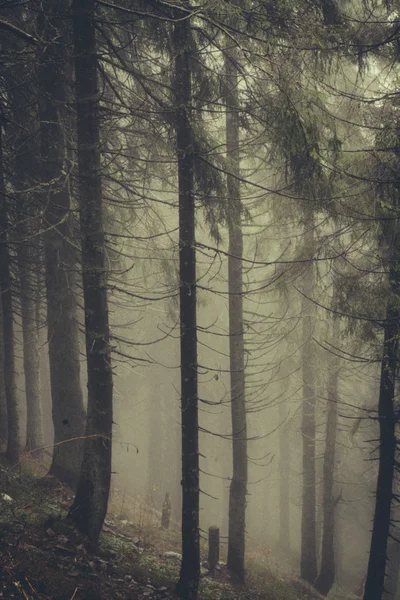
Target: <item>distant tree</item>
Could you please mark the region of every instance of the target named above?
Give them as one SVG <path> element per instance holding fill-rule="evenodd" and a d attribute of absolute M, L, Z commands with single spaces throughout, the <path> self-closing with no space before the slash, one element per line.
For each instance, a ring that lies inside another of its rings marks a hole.
<path fill-rule="evenodd" d="M 323 470 L 323 527 L 321 561 L 319 573 L 314 585 L 320 593 L 327 596 L 335 580 L 335 510 L 339 497 L 334 497 L 334 480 L 336 461 L 336 444 L 338 429 L 338 388 L 339 372 L 338 357 L 334 355 L 329 357 L 328 370 L 327 397 L 328 406 L 327 413 Z M 332 315 L 332 346 L 336 347 L 338 342 L 339 322 L 337 315 Z"/>
<path fill-rule="evenodd" d="M 315 411 L 316 407 L 315 382 L 316 355 L 313 334 L 315 322 L 315 306 L 311 300 L 315 284 L 313 256 L 314 248 L 314 219 L 311 211 L 306 211 L 304 238 L 305 250 L 310 261 L 306 265 L 303 278 L 302 315 L 302 370 L 303 384 L 302 417 L 301 429 L 303 442 L 303 480 L 302 503 L 301 538 L 301 564 L 300 572 L 302 579 L 310 583 L 314 582 L 317 576 L 316 518 L 316 496 L 315 435 Z"/>
<path fill-rule="evenodd" d="M 6 455 L 11 464 L 15 464 L 19 461 L 20 447 L 20 434 L 19 413 L 16 383 L 15 352 L 14 327 L 13 286 L 10 259 L 10 250 L 8 238 L 9 234 L 9 213 L 10 199 L 7 193 L 4 172 L 3 135 L 3 125 L 0 121 L 0 289 L 2 308 L 2 323 L 4 358 L 4 382 L 6 398 L 8 431 L 7 438 L 7 450 Z"/>
<path fill-rule="evenodd" d="M 33 450 L 43 447 L 43 417 L 41 397 L 40 364 L 38 326 L 36 315 L 37 305 L 37 267 L 40 257 L 39 235 L 40 231 L 39 200 L 37 181 L 40 174 L 40 153 L 38 135 L 37 104 L 36 100 L 37 92 L 35 73 L 24 58 L 16 65 L 8 69 L 7 77 L 10 83 L 9 102 L 12 113 L 12 130 L 13 160 L 10 176 L 15 196 L 15 229 L 17 277 L 19 285 L 19 291 L 23 346 L 23 357 L 26 405 L 26 449 Z M 20 52 L 24 57 L 22 42 L 14 39 L 15 52 Z M 21 14 L 14 12 L 17 23 L 21 21 Z"/>
<path fill-rule="evenodd" d="M 245 574 L 245 519 L 247 484 L 247 435 L 245 389 L 244 334 L 242 259 L 243 255 L 242 210 L 239 179 L 240 175 L 239 107 L 239 97 L 238 58 L 236 49 L 231 47 L 225 51 L 226 154 L 227 162 L 227 219 L 229 239 L 228 270 L 230 375 L 233 465 L 232 479 L 230 485 L 229 508 L 229 530 L 227 567 L 239 581 L 244 582 Z"/>

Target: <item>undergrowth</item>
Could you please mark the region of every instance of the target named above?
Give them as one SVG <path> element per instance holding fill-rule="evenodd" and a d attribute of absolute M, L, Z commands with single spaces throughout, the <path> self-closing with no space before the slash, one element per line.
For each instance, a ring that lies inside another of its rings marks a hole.
<path fill-rule="evenodd" d="M 174 598 L 174 587 L 179 575 L 179 556 L 173 555 L 180 552 L 180 531 L 175 523 L 167 530 L 160 528 L 160 513 L 147 505 L 144 498 L 123 498 L 124 507 L 121 511 L 121 499 L 114 493 L 97 552 L 93 554 L 88 550 L 85 539 L 73 529 L 65 518 L 73 497 L 71 491 L 55 480 L 40 478 L 31 473 L 7 473 L 3 468 L 0 472 L 0 534 L 2 542 L 0 550 L 0 598 L 22 598 L 26 600 L 138 600 L 144 598 Z M 247 581 L 245 586 L 234 585 L 223 565 L 213 578 L 204 572 L 200 582 L 199 600 L 312 600 L 320 598 L 312 589 L 308 589 L 291 574 L 280 569 L 279 564 L 264 547 L 254 547 L 246 559 Z M 354 596 L 344 595 L 335 590 L 330 596 L 330 600 L 354 600 Z M 206 543 L 202 541 L 202 557 L 206 558 Z"/>

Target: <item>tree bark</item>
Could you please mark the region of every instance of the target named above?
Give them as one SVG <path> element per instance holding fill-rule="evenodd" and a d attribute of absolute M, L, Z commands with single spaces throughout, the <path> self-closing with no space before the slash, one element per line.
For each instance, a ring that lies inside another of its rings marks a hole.
<path fill-rule="evenodd" d="M 81 466 L 85 420 L 80 374 L 78 324 L 76 314 L 75 270 L 76 256 L 72 242 L 70 210 L 70 196 L 66 155 L 65 122 L 65 108 L 67 100 L 66 74 L 67 70 L 67 31 L 69 3 L 64 0 L 43 0 L 39 20 L 42 44 L 39 55 L 38 79 L 40 94 L 39 108 L 42 164 L 42 180 L 45 185 L 43 200 L 45 211 L 44 216 L 48 339 L 53 421 L 54 427 L 54 450 L 50 473 L 72 486 L 76 486 Z"/>
<path fill-rule="evenodd" d="M 229 173 L 227 177 L 228 199 L 227 213 L 229 240 L 228 273 L 230 373 L 233 468 L 229 501 L 229 528 L 227 568 L 240 582 L 244 582 L 245 574 L 245 517 L 247 486 L 247 434 L 245 392 L 243 301 L 243 282 L 242 269 L 243 239 L 241 221 L 241 213 L 242 209 L 239 180 L 240 172 L 238 96 L 238 78 L 236 62 L 236 52 L 232 49 L 226 52 L 225 63 L 226 85 L 226 151 Z"/>
<path fill-rule="evenodd" d="M 384 585 L 385 589 L 382 598 L 384 600 L 397 600 L 398 596 L 398 582 L 400 570 L 400 549 L 399 536 L 400 532 L 397 527 L 392 527 L 392 534 L 397 539 L 389 539 L 387 551 L 388 560 L 387 572 Z"/>
<path fill-rule="evenodd" d="M 5 370 L 4 363 L 5 359 L 4 352 L 3 320 L 2 304 L 0 301 L 0 375 L 0 445 L 6 444 L 8 437 L 7 405 L 6 393 L 5 384 Z"/>
<path fill-rule="evenodd" d="M 192 100 L 190 56 L 191 26 L 189 19 L 181 20 L 182 15 L 176 10 L 177 20 L 174 25 L 176 120 L 176 142 L 178 166 L 179 206 L 179 250 L 181 361 L 181 417 L 182 439 L 182 560 L 179 580 L 176 589 L 180 598 L 194 600 L 197 596 L 200 574 L 199 519 L 199 470 L 197 346 L 196 279 L 194 177 L 194 157 L 191 120 L 191 104 Z"/>
<path fill-rule="evenodd" d="M 8 235 L 8 199 L 5 187 L 2 139 L 2 127 L 0 122 L 0 289 L 2 308 L 2 319 L 4 358 L 4 380 L 7 409 L 7 422 L 8 428 L 6 457 L 12 465 L 18 463 L 20 451 L 20 435 L 19 412 L 16 385 L 15 372 L 14 316 L 13 309 L 12 281 Z"/>
<path fill-rule="evenodd" d="M 322 595 L 327 596 L 335 580 L 336 569 L 335 564 L 335 510 L 337 502 L 334 496 L 334 479 L 337 431 L 338 425 L 338 385 L 339 371 L 338 358 L 330 354 L 329 359 L 330 370 L 328 384 L 328 410 L 326 428 L 323 474 L 323 525 L 322 548 L 320 572 L 314 586 Z M 333 315 L 333 331 L 332 335 L 333 345 L 337 342 L 339 331 L 339 319 Z"/>
<path fill-rule="evenodd" d="M 82 241 L 82 258 L 88 389 L 87 425 L 82 466 L 76 495 L 70 511 L 70 516 L 80 531 L 87 533 L 92 543 L 96 544 L 107 512 L 111 475 L 113 406 L 113 382 L 108 314 L 107 283 L 102 197 L 100 150 L 100 132 L 99 109 L 100 91 L 98 85 L 98 61 L 96 51 L 95 16 L 96 0 L 72 0 L 77 116 L 80 214 Z"/>
<path fill-rule="evenodd" d="M 386 317 L 384 328 L 383 355 L 381 365 L 380 387 L 378 409 L 378 417 L 380 433 L 379 442 L 379 465 L 376 490 L 375 509 L 367 574 L 363 600 L 381 600 L 384 590 L 385 571 L 388 539 L 390 530 L 390 519 L 396 446 L 394 401 L 396 376 L 398 371 L 398 342 L 400 334 L 400 310 L 399 306 L 400 286 L 400 234 L 396 232 L 392 241 L 391 248 L 393 255 L 390 261 L 389 272 L 389 280 L 391 295 L 387 304 Z"/>
<path fill-rule="evenodd" d="M 314 374 L 316 356 L 314 343 L 312 338 L 313 334 L 315 315 L 315 307 L 309 299 L 312 295 L 314 286 L 314 270 L 312 258 L 305 268 L 302 303 L 303 335 L 302 360 L 303 387 L 302 418 L 301 430 L 303 441 L 303 482 L 302 505 L 301 534 L 301 548 L 300 571 L 301 578 L 312 584 L 317 576 L 316 525 L 316 477 L 315 454 L 315 412 L 316 406 Z M 314 224 L 311 211 L 307 214 L 306 223 L 306 230 L 304 236 L 305 248 L 308 253 L 313 252 L 314 236 Z"/>

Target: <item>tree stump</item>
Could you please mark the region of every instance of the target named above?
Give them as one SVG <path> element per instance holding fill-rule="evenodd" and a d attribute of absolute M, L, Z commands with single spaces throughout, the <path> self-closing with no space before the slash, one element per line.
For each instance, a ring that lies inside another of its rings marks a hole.
<path fill-rule="evenodd" d="M 208 552 L 208 562 L 211 573 L 214 574 L 215 567 L 218 563 L 219 559 L 219 528 L 215 526 L 209 527 L 208 542 L 209 547 Z"/>

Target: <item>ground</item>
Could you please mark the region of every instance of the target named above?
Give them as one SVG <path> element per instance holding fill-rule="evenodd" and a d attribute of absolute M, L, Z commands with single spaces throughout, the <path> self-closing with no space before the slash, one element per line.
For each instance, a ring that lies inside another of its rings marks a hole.
<path fill-rule="evenodd" d="M 175 598 L 173 589 L 179 574 L 179 530 L 174 525 L 167 531 L 160 528 L 160 513 L 151 509 L 139 498 L 121 497 L 114 491 L 108 517 L 96 551 L 90 550 L 84 538 L 64 520 L 72 500 L 72 492 L 54 479 L 48 479 L 24 472 L 8 472 L 4 464 L 0 472 L 0 597 L 30 600 L 165 600 Z M 248 569 L 246 586 L 233 586 L 222 563 L 213 577 L 203 567 L 199 600 L 312 600 L 320 597 L 306 588 L 293 575 L 280 573 L 268 550 L 254 547 L 247 560 Z M 351 600 L 352 596 L 342 596 L 336 592 L 333 600 Z"/>

